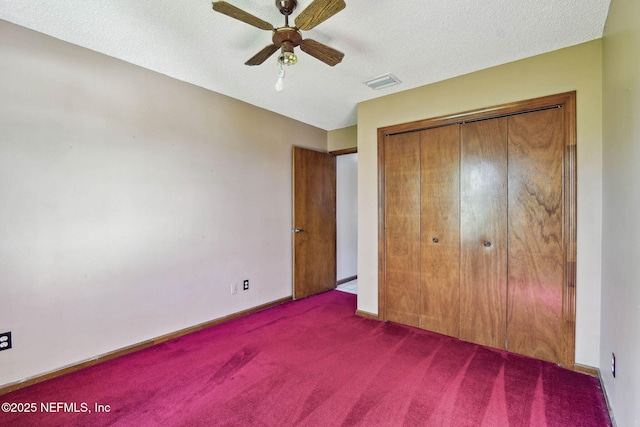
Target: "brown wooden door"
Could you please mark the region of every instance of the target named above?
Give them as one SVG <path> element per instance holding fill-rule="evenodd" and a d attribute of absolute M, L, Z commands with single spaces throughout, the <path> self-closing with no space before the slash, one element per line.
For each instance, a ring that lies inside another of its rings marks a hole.
<path fill-rule="evenodd" d="M 460 316 L 459 305 L 459 257 L 460 253 L 459 216 L 459 126 L 458 124 L 421 131 L 421 230 L 420 327 L 425 329 L 452 336 L 458 336 Z"/>
<path fill-rule="evenodd" d="M 296 147 L 293 148 L 293 298 L 297 299 L 323 292 L 335 288 L 336 275 L 336 164 L 334 155 Z"/>
<path fill-rule="evenodd" d="M 501 349 L 505 349 L 506 335 L 507 284 L 507 117 L 461 124 L 460 203 L 461 216 L 460 229 L 461 240 L 460 279 L 460 339 Z"/>
<path fill-rule="evenodd" d="M 573 365 L 573 344 L 564 341 L 563 296 L 564 284 L 563 267 L 564 263 L 563 234 L 563 164 L 564 138 L 563 109 L 555 108 L 509 117 L 509 262 L 508 349 L 517 353 L 569 366 Z"/>
<path fill-rule="evenodd" d="M 420 148 L 420 132 L 387 136 L 385 143 L 384 165 L 385 177 L 384 189 L 385 207 L 385 232 L 386 251 L 385 270 L 386 290 L 385 319 L 413 326 L 419 326 L 420 318 Z"/>

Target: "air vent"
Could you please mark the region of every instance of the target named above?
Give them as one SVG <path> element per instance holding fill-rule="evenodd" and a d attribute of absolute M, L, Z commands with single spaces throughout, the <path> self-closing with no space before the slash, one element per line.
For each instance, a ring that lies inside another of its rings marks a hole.
<path fill-rule="evenodd" d="M 402 82 L 398 78 L 391 74 L 387 74 L 374 78 L 364 83 L 370 88 L 376 90 L 384 88 L 395 85 Z"/>

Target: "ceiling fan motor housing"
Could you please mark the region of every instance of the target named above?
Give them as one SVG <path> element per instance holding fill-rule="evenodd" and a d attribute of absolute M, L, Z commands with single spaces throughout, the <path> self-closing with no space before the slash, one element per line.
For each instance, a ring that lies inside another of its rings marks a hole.
<path fill-rule="evenodd" d="M 282 14 L 288 16 L 292 14 L 292 13 L 295 9 L 297 5 L 297 1 L 295 0 L 276 0 L 276 5 Z"/>
<path fill-rule="evenodd" d="M 272 38 L 273 44 L 279 47 L 287 46 L 287 48 L 291 47 L 291 48 L 299 46 L 302 41 L 302 37 L 299 31 L 294 28 L 288 27 L 284 27 L 276 30 L 275 31 Z"/>

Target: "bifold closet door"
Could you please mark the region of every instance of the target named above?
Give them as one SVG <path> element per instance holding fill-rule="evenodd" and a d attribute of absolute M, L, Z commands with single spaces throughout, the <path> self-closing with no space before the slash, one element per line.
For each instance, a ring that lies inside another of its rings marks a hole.
<path fill-rule="evenodd" d="M 460 130 L 461 153 L 460 160 L 460 296 L 460 339 L 501 349 L 506 347 L 507 280 L 507 118 L 498 118 L 462 124 Z"/>
<path fill-rule="evenodd" d="M 560 364 L 571 369 L 574 365 L 575 346 L 576 238 L 576 182 L 575 93 L 571 92 L 492 108 L 484 112 L 427 120 L 379 129 L 379 153 L 381 164 L 382 229 L 379 249 L 382 286 L 379 295 L 382 318 L 459 338 L 463 340 Z"/>
<path fill-rule="evenodd" d="M 533 357 L 569 366 L 573 365 L 573 342 L 567 342 L 564 332 L 563 305 L 564 280 L 563 217 L 563 167 L 564 139 L 563 108 L 554 108 L 546 110 L 511 116 L 509 122 L 509 258 L 508 350 Z"/>
<path fill-rule="evenodd" d="M 420 131 L 387 136 L 385 141 L 384 160 L 384 202 L 386 255 L 385 264 L 385 316 L 386 320 L 418 327 L 420 320 L 420 168 Z"/>
<path fill-rule="evenodd" d="M 458 336 L 460 316 L 459 305 L 459 258 L 460 252 L 459 217 L 459 124 L 429 129 L 421 132 L 421 288 L 420 327 L 425 329 L 452 336 Z"/>

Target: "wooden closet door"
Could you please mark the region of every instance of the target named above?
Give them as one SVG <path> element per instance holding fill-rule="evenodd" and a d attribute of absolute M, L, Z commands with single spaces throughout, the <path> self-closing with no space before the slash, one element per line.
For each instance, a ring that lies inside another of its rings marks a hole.
<path fill-rule="evenodd" d="M 459 124 L 425 130 L 421 134 L 421 264 L 420 327 L 443 334 L 457 337 L 459 333 L 459 257 L 460 253 L 459 212 Z"/>
<path fill-rule="evenodd" d="M 385 141 L 384 162 L 385 238 L 386 246 L 385 275 L 386 286 L 385 319 L 413 326 L 419 326 L 420 300 L 420 132 L 387 136 Z"/>
<path fill-rule="evenodd" d="M 568 367 L 573 365 L 572 343 L 565 343 L 563 331 L 564 254 L 563 249 L 563 163 L 564 141 L 563 109 L 556 108 L 509 117 L 509 262 L 508 349 L 517 353 L 561 364 Z"/>
<path fill-rule="evenodd" d="M 460 339 L 501 349 L 505 349 L 506 333 L 507 273 L 507 117 L 461 124 L 460 221 L 461 244 L 460 275 Z"/>

